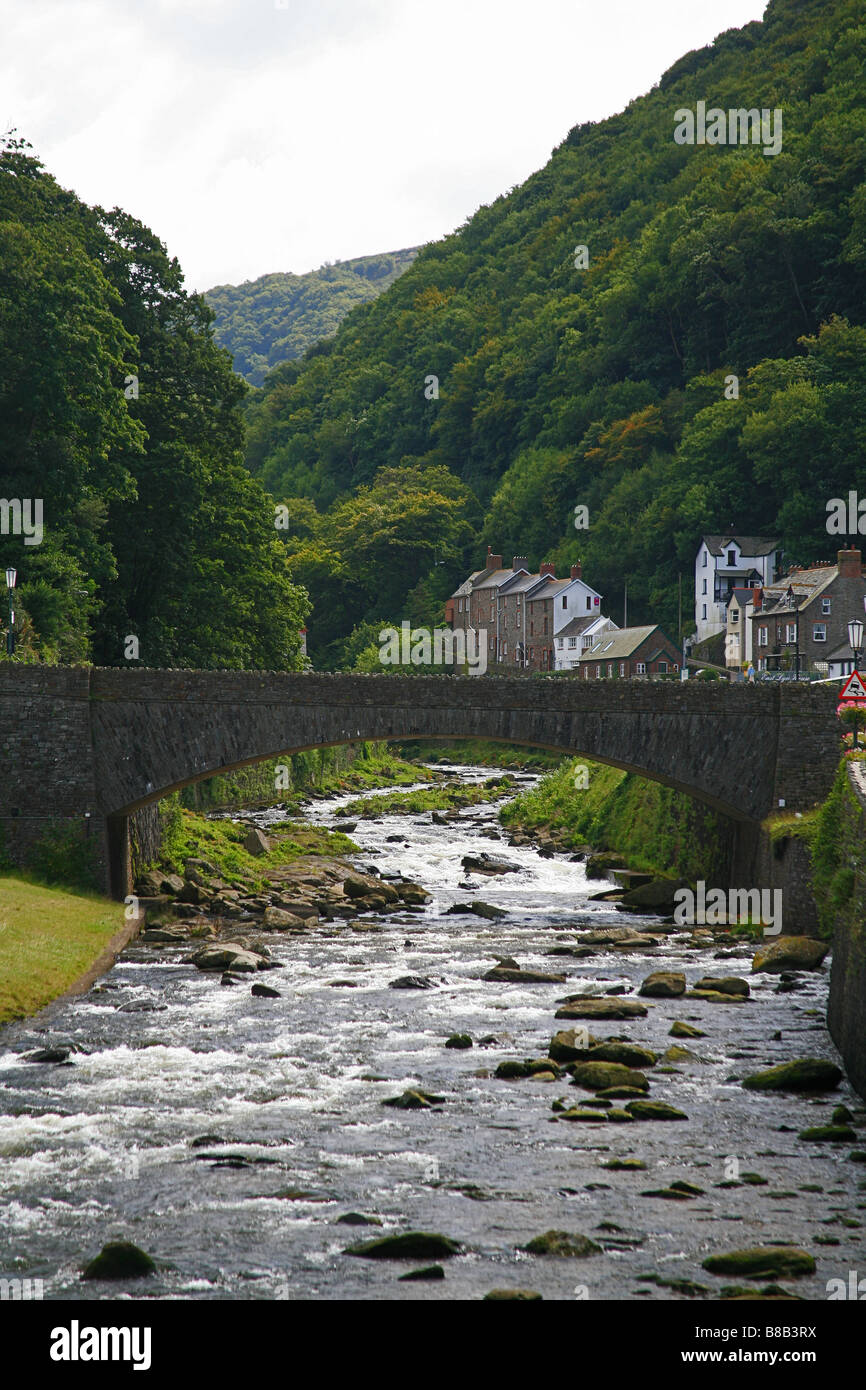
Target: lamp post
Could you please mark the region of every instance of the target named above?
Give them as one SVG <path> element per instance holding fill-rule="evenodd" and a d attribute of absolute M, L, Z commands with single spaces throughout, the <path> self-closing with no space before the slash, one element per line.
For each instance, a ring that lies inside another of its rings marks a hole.
<path fill-rule="evenodd" d="M 863 620 L 858 619 L 851 619 L 848 624 L 849 643 L 852 649 L 854 673 L 858 672 L 862 649 L 864 626 Z M 855 721 L 853 736 L 853 746 L 855 750 L 859 748 L 858 735 L 858 728 Z"/>
<path fill-rule="evenodd" d="M 9 615 L 9 625 L 7 633 L 7 653 L 10 657 L 14 655 L 15 643 L 13 598 L 17 580 L 17 571 L 12 567 L 6 569 L 6 580 L 8 593 Z"/>

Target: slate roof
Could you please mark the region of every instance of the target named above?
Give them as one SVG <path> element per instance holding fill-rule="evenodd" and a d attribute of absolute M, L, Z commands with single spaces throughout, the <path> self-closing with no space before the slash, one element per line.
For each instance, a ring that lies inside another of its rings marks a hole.
<path fill-rule="evenodd" d="M 705 536 L 701 539 L 713 555 L 722 555 L 728 547 L 731 542 L 735 542 L 745 556 L 761 556 L 769 554 L 778 549 L 780 545 L 780 540 L 765 537 L 734 535 L 730 533 L 726 535 Z"/>

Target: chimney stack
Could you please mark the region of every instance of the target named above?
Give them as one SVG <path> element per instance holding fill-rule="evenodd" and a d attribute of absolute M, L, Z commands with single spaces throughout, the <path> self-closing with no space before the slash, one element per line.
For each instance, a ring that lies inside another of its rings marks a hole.
<path fill-rule="evenodd" d="M 514 556 L 513 560 L 512 567 L 515 572 L 522 570 L 525 570 L 528 574 L 528 558 L 523 556 Z"/>
<path fill-rule="evenodd" d="M 862 555 L 859 549 L 840 550 L 837 555 L 839 578 L 860 578 L 862 574 Z"/>
<path fill-rule="evenodd" d="M 579 562 L 571 567 L 571 580 L 582 580 L 582 563 Z"/>
<path fill-rule="evenodd" d="M 763 597 L 763 588 L 754 588 L 752 600 L 753 608 L 753 612 L 756 613 L 762 611 Z"/>
<path fill-rule="evenodd" d="M 540 565 L 540 577 L 550 577 L 554 579 L 556 578 L 556 568 L 555 564 L 547 562 Z"/>
<path fill-rule="evenodd" d="M 503 559 L 502 555 L 493 554 L 491 547 L 488 546 L 487 554 L 485 562 L 485 568 L 489 570 L 501 570 L 503 567 Z"/>

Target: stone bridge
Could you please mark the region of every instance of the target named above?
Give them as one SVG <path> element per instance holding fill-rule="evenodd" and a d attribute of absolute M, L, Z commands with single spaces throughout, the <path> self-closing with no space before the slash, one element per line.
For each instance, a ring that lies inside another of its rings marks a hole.
<path fill-rule="evenodd" d="M 753 829 L 774 808 L 807 809 L 827 796 L 839 758 L 839 733 L 833 688 L 713 683 L 580 682 L 575 679 L 171 671 L 40 667 L 1 663 L 0 668 L 0 861 L 22 862 L 52 824 L 65 823 L 92 838 L 110 891 L 119 898 L 129 891 L 129 816 L 189 783 L 291 752 L 360 741 L 421 738 L 494 740 L 561 751 L 625 769 L 687 793 Z"/>

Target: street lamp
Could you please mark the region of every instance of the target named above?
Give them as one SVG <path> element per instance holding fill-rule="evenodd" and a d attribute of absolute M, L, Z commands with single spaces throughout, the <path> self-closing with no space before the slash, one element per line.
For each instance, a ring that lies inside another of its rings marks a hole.
<path fill-rule="evenodd" d="M 17 571 L 12 567 L 6 569 L 6 580 L 8 593 L 9 611 L 9 625 L 7 633 L 7 653 L 10 657 L 14 655 L 15 642 L 13 597 L 17 579 Z"/>
<path fill-rule="evenodd" d="M 864 626 L 863 620 L 853 619 L 848 622 L 848 636 L 853 655 L 853 669 L 855 673 L 858 671 L 862 649 Z M 858 738 L 858 728 L 855 721 L 853 737 L 853 747 L 856 751 L 859 747 Z"/>

